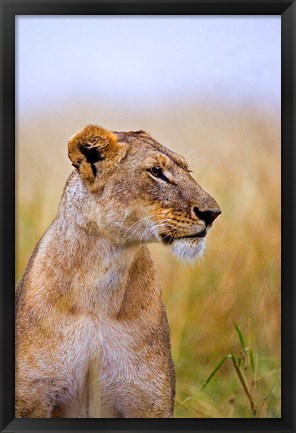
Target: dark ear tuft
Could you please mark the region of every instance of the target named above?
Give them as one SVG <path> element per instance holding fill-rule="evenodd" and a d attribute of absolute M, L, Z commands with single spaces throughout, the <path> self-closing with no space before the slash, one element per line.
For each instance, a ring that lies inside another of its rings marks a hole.
<path fill-rule="evenodd" d="M 101 156 L 100 151 L 98 147 L 90 147 L 89 143 L 84 143 L 79 146 L 80 153 L 81 152 L 86 158 L 87 162 L 92 163 L 92 164 L 102 160 L 104 159 L 102 155 Z"/>
<path fill-rule="evenodd" d="M 88 125 L 70 138 L 68 142 L 68 155 L 73 165 L 77 170 L 81 178 L 85 181 L 89 188 L 93 188 L 96 189 L 95 181 L 97 173 L 97 169 L 101 174 L 103 169 L 115 165 L 115 163 L 120 161 L 126 154 L 128 146 L 124 143 L 118 143 L 118 137 L 111 132 L 96 125 Z M 104 161 L 104 162 L 100 165 L 100 161 Z"/>
<path fill-rule="evenodd" d="M 97 172 L 97 168 L 96 167 L 92 162 L 91 167 L 94 177 L 96 177 Z"/>

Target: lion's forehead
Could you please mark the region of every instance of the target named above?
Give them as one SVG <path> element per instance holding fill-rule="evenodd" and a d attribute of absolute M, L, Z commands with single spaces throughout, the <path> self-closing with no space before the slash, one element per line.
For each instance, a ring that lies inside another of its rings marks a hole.
<path fill-rule="evenodd" d="M 144 131 L 140 130 L 139 131 L 119 132 L 113 132 L 116 134 L 119 141 L 123 141 L 132 144 L 138 145 L 142 143 L 148 145 L 152 147 L 169 158 L 173 162 L 183 169 L 188 171 L 188 163 L 184 157 L 172 151 L 155 140 L 151 135 Z"/>

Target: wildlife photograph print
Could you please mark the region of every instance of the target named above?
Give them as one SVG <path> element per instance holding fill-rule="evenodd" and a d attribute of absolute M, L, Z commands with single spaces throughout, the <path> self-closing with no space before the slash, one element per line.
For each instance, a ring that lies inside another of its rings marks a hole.
<path fill-rule="evenodd" d="M 127 16 L 17 15 L 16 22 L 16 260 L 15 418 L 281 418 L 281 16 Z"/>

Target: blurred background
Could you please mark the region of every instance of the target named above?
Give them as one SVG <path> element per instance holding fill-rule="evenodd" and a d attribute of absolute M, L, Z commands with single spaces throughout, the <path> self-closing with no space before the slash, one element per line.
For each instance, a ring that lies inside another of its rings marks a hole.
<path fill-rule="evenodd" d="M 56 214 L 64 184 L 72 168 L 67 156 L 66 140 L 77 130 L 90 123 L 96 123 L 110 130 L 145 130 L 162 144 L 186 157 L 196 179 L 219 202 L 222 212 L 207 238 L 207 248 L 203 259 L 194 265 L 182 264 L 163 246 L 151 245 L 171 328 L 172 351 L 176 369 L 177 392 L 175 410 L 175 417 L 227 418 L 232 417 L 280 417 L 280 204 L 280 16 L 274 16 L 190 16 L 177 17 L 79 16 L 19 16 L 16 21 L 17 193 L 16 209 L 17 258 L 16 283 L 20 280 L 34 247 Z"/>

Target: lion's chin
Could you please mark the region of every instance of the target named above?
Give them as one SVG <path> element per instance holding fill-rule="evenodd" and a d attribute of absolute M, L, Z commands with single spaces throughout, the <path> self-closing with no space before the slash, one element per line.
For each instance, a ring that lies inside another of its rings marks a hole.
<path fill-rule="evenodd" d="M 200 238 L 201 239 L 183 239 L 175 240 L 171 243 L 170 248 L 173 253 L 177 256 L 180 261 L 193 261 L 199 259 L 203 253 L 205 245 L 205 240 Z"/>

